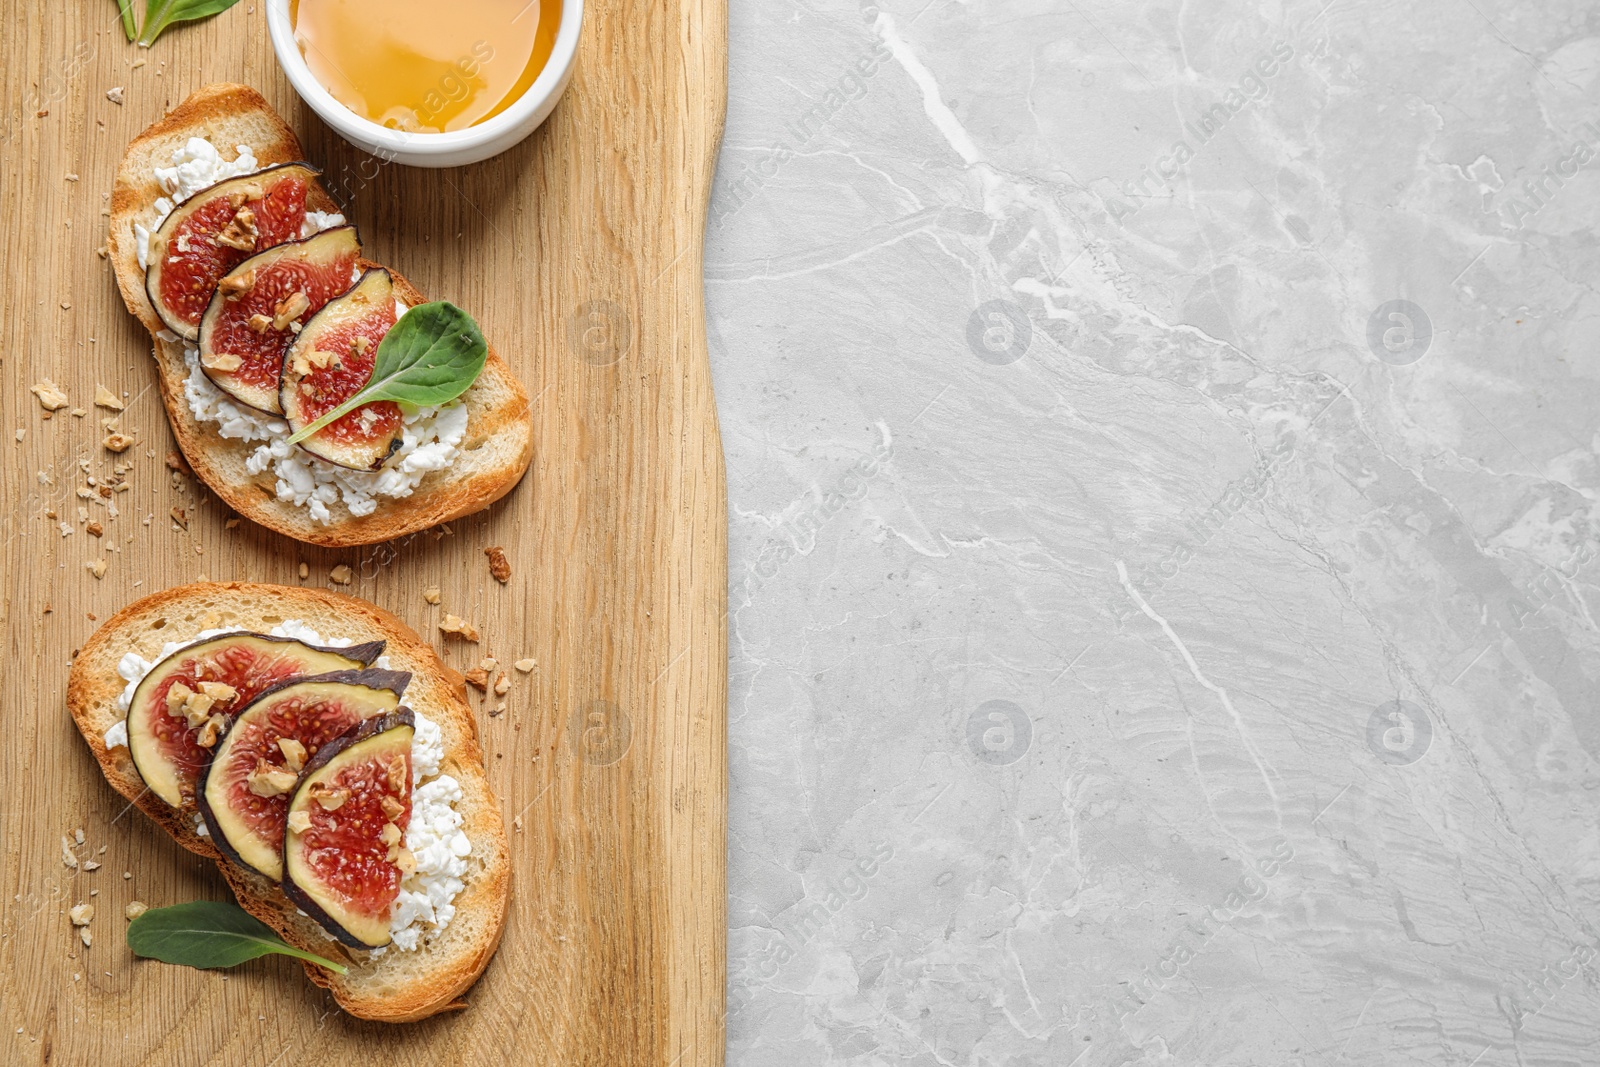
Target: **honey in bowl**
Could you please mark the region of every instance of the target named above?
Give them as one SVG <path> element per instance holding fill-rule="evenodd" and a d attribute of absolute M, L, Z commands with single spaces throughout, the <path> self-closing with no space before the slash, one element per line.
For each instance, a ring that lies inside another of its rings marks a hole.
<path fill-rule="evenodd" d="M 290 0 L 290 15 L 297 43 L 311 72 L 341 104 L 360 116 L 390 128 L 422 133 L 453 132 L 482 123 L 507 108 L 530 87 L 551 56 L 561 12 L 561 0 L 360 0 Z"/>

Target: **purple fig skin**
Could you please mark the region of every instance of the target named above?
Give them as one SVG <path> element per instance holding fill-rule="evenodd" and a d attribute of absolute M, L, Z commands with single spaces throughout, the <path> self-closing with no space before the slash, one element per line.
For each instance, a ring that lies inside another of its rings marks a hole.
<path fill-rule="evenodd" d="M 350 747 L 392 729 L 403 726 L 415 728 L 415 716 L 411 709 L 403 706 L 391 713 L 366 720 L 322 747 L 305 767 L 290 803 L 290 810 L 294 809 L 294 800 L 312 773 L 326 765 Z M 282 888 L 288 900 L 318 923 L 328 933 L 344 945 L 368 951 L 379 946 L 370 945 L 351 934 L 295 883 L 290 875 L 287 852 L 288 836 L 286 832 Z"/>
<path fill-rule="evenodd" d="M 209 779 L 216 762 L 215 756 L 224 749 L 227 738 L 237 723 L 264 699 L 291 687 L 309 683 L 339 683 L 391 691 L 398 697 L 403 693 L 411 677 L 411 673 L 371 669 L 334 672 L 288 679 L 265 690 L 230 719 L 225 730 L 212 749 L 212 759 L 207 762 L 196 789 L 197 804 L 212 843 L 231 861 L 242 869 L 255 872 L 255 868 L 248 863 L 230 843 L 213 808 L 207 798 Z M 301 780 L 317 766 L 324 752 L 342 748 L 341 742 L 347 734 L 325 744 L 301 771 Z M 373 722 L 391 718 L 394 713 L 372 717 L 353 727 L 352 731 Z"/>

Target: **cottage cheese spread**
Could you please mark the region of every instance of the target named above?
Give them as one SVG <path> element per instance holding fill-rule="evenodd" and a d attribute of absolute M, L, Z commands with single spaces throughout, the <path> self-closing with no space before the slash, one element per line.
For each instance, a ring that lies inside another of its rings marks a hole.
<path fill-rule="evenodd" d="M 392 911 L 390 929 L 394 947 L 411 952 L 448 925 L 455 913 L 454 899 L 463 889 L 472 847 L 470 839 L 462 832 L 463 816 L 454 808 L 464 797 L 457 779 L 439 773 L 445 754 L 441 729 L 435 722 L 413 709 L 415 723 L 412 752 L 413 779 L 412 812 L 404 843 L 416 858 L 416 870 L 403 881 Z M 167 642 L 154 662 L 129 651 L 119 661 L 118 675 L 128 683 L 116 704 L 125 714 L 140 681 L 160 662 L 187 645 L 232 631 L 228 629 L 209 629 L 184 642 Z M 327 647 L 346 647 L 353 643 L 349 638 L 326 639 L 298 620 L 288 620 L 272 628 L 269 634 Z M 108 748 L 128 745 L 125 717 L 108 729 L 103 740 Z M 196 815 L 196 832 L 207 834 L 203 821 Z M 374 665 L 388 669 L 388 658 L 380 655 Z M 377 949 L 371 954 L 380 955 L 386 949 Z"/>

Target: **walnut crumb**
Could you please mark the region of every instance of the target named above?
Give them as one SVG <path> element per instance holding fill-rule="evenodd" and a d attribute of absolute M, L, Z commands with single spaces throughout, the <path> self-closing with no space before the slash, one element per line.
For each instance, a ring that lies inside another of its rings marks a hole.
<path fill-rule="evenodd" d="M 125 97 L 124 87 L 116 86 L 107 91 L 105 95 L 108 100 L 119 105 L 123 104 Z"/>
<path fill-rule="evenodd" d="M 107 563 L 103 558 L 90 562 L 86 562 L 85 566 L 93 575 L 97 579 L 103 579 L 107 569 Z"/>
<path fill-rule="evenodd" d="M 509 675 L 502 673 L 495 683 L 494 688 L 495 695 L 503 696 L 507 693 L 510 687 L 510 679 Z"/>
<path fill-rule="evenodd" d="M 135 919 L 149 909 L 149 906 L 140 900 L 135 899 L 129 902 L 126 906 L 124 910 L 125 917 L 129 920 Z"/>
<path fill-rule="evenodd" d="M 530 673 L 537 665 L 535 660 L 531 658 L 523 658 L 514 662 L 513 666 L 516 671 L 523 673 Z"/>
<path fill-rule="evenodd" d="M 103 385 L 97 384 L 93 404 L 99 407 L 114 411 L 121 411 L 125 409 L 125 404 L 121 399 Z"/>
<path fill-rule="evenodd" d="M 114 432 L 107 435 L 103 440 L 102 444 L 108 450 L 115 453 L 125 452 L 136 443 L 134 437 L 118 432 Z"/>
<path fill-rule="evenodd" d="M 499 583 L 506 584 L 511 576 L 511 566 L 503 550 L 499 545 L 484 549 L 484 554 L 488 557 L 491 574 Z"/>
<path fill-rule="evenodd" d="M 186 460 L 180 452 L 174 450 L 167 453 L 165 460 L 167 468 L 181 475 L 188 476 L 192 472 Z"/>
<path fill-rule="evenodd" d="M 78 929 L 80 939 L 85 948 L 92 947 L 92 935 L 90 929 L 86 926 L 80 926 Z"/>
<path fill-rule="evenodd" d="M 451 613 L 447 613 L 438 625 L 440 630 L 447 635 L 456 635 L 470 642 L 477 643 L 480 639 L 480 634 L 476 627 L 457 616 Z"/>
<path fill-rule="evenodd" d="M 429 586 L 424 589 L 422 594 L 425 602 L 431 605 L 437 605 L 441 603 L 442 597 L 439 586 Z"/>
<path fill-rule="evenodd" d="M 351 582 L 353 573 L 352 568 L 346 564 L 339 564 L 332 568 L 329 573 L 329 580 L 335 584 L 342 585 L 347 585 Z"/>
<path fill-rule="evenodd" d="M 48 412 L 53 412 L 66 407 L 69 401 L 66 394 L 47 377 L 29 388 L 34 393 L 42 407 Z"/>
<path fill-rule="evenodd" d="M 103 536 L 104 532 L 102 524 L 97 521 L 94 521 L 87 524 L 85 529 L 88 534 L 98 538 Z"/>
<path fill-rule="evenodd" d="M 173 521 L 179 525 L 182 529 L 187 530 L 189 525 L 189 521 L 184 508 L 178 506 L 174 506 L 170 509 L 169 514 Z"/>
<path fill-rule="evenodd" d="M 89 924 L 94 916 L 95 908 L 93 904 L 81 903 L 69 908 L 69 918 L 72 925 L 81 927 Z"/>
<path fill-rule="evenodd" d="M 493 672 L 498 666 L 498 662 L 493 656 L 487 656 L 480 660 L 479 667 L 486 671 Z"/>
<path fill-rule="evenodd" d="M 303 833 L 311 827 L 311 817 L 308 811 L 302 809 L 292 812 L 287 818 L 287 828 L 292 833 Z"/>

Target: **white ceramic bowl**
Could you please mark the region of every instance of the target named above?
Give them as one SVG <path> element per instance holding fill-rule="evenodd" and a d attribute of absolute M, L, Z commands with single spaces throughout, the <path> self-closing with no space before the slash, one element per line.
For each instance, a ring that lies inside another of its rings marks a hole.
<path fill-rule="evenodd" d="M 574 66 L 583 14 L 583 0 L 563 0 L 560 22 L 549 61 L 528 90 L 508 108 L 487 121 L 463 130 L 441 133 L 414 133 L 389 128 L 357 115 L 345 107 L 314 77 L 296 43 L 287 0 L 266 0 L 269 32 L 276 55 L 295 90 L 330 127 L 358 147 L 383 159 L 417 167 L 443 168 L 473 163 L 505 151 L 527 137 L 552 111 L 568 83 Z"/>

